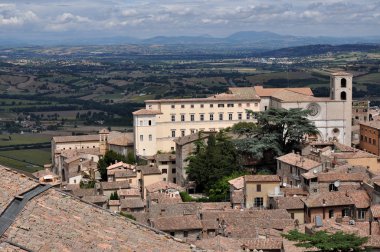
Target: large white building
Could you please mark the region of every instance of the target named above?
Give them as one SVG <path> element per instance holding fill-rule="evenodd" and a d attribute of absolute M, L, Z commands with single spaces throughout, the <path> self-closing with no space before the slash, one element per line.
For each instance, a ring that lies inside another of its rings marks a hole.
<path fill-rule="evenodd" d="M 352 92 L 352 74 L 342 72 L 331 74 L 330 83 L 330 97 L 314 97 L 310 88 L 265 88 L 261 86 L 237 88 L 229 88 L 227 93 L 219 94 L 204 98 L 176 99 L 146 100 L 146 108 L 134 112 L 134 131 L 135 155 L 140 156 L 152 156 L 159 151 L 168 152 L 175 150 L 174 139 L 200 131 L 217 131 L 241 121 L 255 121 L 246 110 L 263 111 L 269 108 L 301 108 L 311 110 L 309 118 L 317 127 L 320 133 L 317 137 L 321 140 L 336 140 L 347 145 L 351 145 Z"/>

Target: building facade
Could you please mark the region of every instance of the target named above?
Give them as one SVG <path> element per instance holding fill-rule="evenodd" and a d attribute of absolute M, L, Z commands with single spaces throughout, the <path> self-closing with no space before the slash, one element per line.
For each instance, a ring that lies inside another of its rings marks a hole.
<path fill-rule="evenodd" d="M 366 122 L 360 123 L 360 135 L 359 148 L 366 151 L 376 155 L 379 156 L 380 154 L 380 148 L 379 144 L 380 136 L 380 121 L 372 121 L 370 122 Z"/>
<path fill-rule="evenodd" d="M 175 151 L 176 146 L 174 140 L 178 137 L 189 135 L 201 131 L 217 131 L 229 127 L 238 122 L 245 121 L 256 121 L 248 110 L 255 112 L 263 111 L 272 108 L 300 108 L 310 110 L 309 118 L 317 127 L 320 133 L 317 137 L 321 140 L 335 140 L 351 146 L 352 102 L 352 74 L 340 72 L 331 74 L 330 81 L 330 97 L 314 97 L 310 88 L 264 88 L 260 86 L 253 87 L 231 88 L 225 93 L 215 95 L 205 98 L 175 99 L 145 100 L 146 108 L 133 112 L 134 122 L 134 147 L 136 156 L 152 156 L 159 151 L 166 152 Z"/>

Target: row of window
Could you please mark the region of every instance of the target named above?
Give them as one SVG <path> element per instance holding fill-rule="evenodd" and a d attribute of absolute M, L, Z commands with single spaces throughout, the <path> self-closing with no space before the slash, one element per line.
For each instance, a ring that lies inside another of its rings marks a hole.
<path fill-rule="evenodd" d="M 173 129 L 171 131 L 171 137 L 177 137 L 176 131 L 177 130 Z M 180 136 L 182 137 L 186 135 L 186 131 L 185 129 L 181 129 L 180 132 Z M 190 134 L 194 134 L 194 133 L 198 132 L 198 129 L 190 129 Z M 209 131 L 216 131 L 216 129 L 214 128 L 209 128 Z M 203 131 L 207 129 L 202 128 L 200 129 L 199 130 L 199 131 Z M 219 130 L 223 129 L 224 128 L 219 128 Z"/>
<path fill-rule="evenodd" d="M 368 142 L 370 144 L 376 145 L 376 139 L 368 138 L 370 137 L 366 138 L 368 137 L 366 136 L 361 135 L 360 137 L 361 141 Z"/>
<path fill-rule="evenodd" d="M 162 169 L 162 174 L 167 174 L 168 173 L 167 169 Z M 176 168 L 172 168 L 172 174 L 175 174 L 176 172 Z"/>
<path fill-rule="evenodd" d="M 219 103 L 221 104 L 217 104 L 218 109 L 219 108 L 229 107 L 233 107 L 236 105 L 233 103 L 229 103 L 225 104 L 223 103 Z M 195 104 L 189 104 L 190 108 L 195 108 Z M 200 109 L 201 108 L 204 108 L 205 104 L 199 104 Z M 172 109 L 175 109 L 177 105 L 173 104 L 171 106 Z M 238 107 L 242 107 L 243 105 L 242 103 L 238 103 L 237 105 Z M 185 108 L 186 106 L 185 104 L 181 104 L 180 107 L 181 108 Z M 251 104 L 249 103 L 245 103 L 246 107 L 250 107 Z M 209 107 L 212 108 L 214 107 L 214 104 L 209 104 Z M 254 103 L 254 106 L 257 107 L 258 107 L 258 103 Z"/>
<path fill-rule="evenodd" d="M 199 121 L 205 121 L 205 114 L 199 114 Z M 224 121 L 224 115 L 223 113 L 219 113 L 218 116 L 218 120 L 222 121 L 223 119 Z M 180 121 L 184 122 L 185 120 L 186 122 L 186 116 L 185 114 L 181 114 L 180 117 Z M 237 113 L 237 120 L 242 120 L 243 118 L 243 113 Z M 228 113 L 228 120 L 234 120 L 234 117 L 233 113 Z M 214 121 L 214 113 L 210 113 L 209 116 L 209 121 Z M 171 121 L 174 122 L 176 121 L 176 116 L 177 115 L 173 114 L 171 116 Z M 190 114 L 190 121 L 195 121 L 195 114 Z M 245 117 L 247 120 L 251 119 L 251 115 L 250 113 L 246 113 Z M 253 118 L 256 118 L 256 116 L 254 113 Z"/>
<path fill-rule="evenodd" d="M 140 142 L 143 142 L 144 140 L 144 135 L 140 135 Z M 153 135 L 149 134 L 148 139 L 150 141 L 152 141 L 152 136 Z"/>
<path fill-rule="evenodd" d="M 84 146 L 81 146 L 81 148 L 75 147 L 76 151 L 78 149 L 84 149 Z M 71 150 L 73 148 L 70 147 L 67 149 Z M 88 149 L 91 147 L 89 146 L 85 147 Z M 63 149 L 62 147 L 62 150 L 66 150 L 65 146 Z M 92 148 L 97 148 L 94 146 L 92 146 Z"/>

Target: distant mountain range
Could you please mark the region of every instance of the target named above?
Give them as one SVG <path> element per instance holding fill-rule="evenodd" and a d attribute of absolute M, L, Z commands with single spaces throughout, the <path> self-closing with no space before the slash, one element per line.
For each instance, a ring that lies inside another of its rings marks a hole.
<path fill-rule="evenodd" d="M 213 45 L 217 44 L 222 46 L 231 47 L 247 47 L 267 49 L 275 49 L 287 47 L 291 47 L 308 45 L 327 44 L 331 45 L 372 43 L 376 44 L 380 43 L 380 36 L 356 37 L 330 37 L 324 36 L 314 37 L 283 35 L 271 32 L 263 31 L 241 31 L 222 38 L 219 38 L 206 35 L 198 36 L 158 36 L 146 39 L 140 39 L 132 37 L 123 36 L 113 37 L 102 37 L 83 39 L 66 39 L 58 38 L 47 39 L 37 38 L 33 39 L 29 38 L 24 40 L 17 39 L 16 41 L 8 38 L 0 38 L 0 45 L 6 46 L 37 45 L 108 45 L 127 44 L 150 45 Z"/>

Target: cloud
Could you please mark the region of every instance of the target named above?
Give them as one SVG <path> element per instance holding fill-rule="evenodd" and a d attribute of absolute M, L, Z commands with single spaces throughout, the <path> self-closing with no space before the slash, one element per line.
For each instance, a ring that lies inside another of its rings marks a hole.
<path fill-rule="evenodd" d="M 345 35 L 345 29 L 355 33 L 350 35 L 359 35 L 366 34 L 379 35 L 376 27 L 380 22 L 380 2 L 376 0 L 357 1 L 351 0 L 278 0 L 274 1 L 260 0 L 161 0 L 134 0 L 126 1 L 104 0 L 65 0 L 64 4 L 57 0 L 19 0 L 6 3 L 0 3 L 0 27 L 12 27 L 14 33 L 19 32 L 20 36 L 32 32 L 51 32 L 68 34 L 83 30 L 94 35 L 100 34 L 117 35 L 126 33 L 131 36 L 144 37 L 149 37 L 157 35 L 193 35 L 206 33 L 217 36 L 225 35 L 242 30 L 266 30 L 283 33 L 302 35 Z"/>

